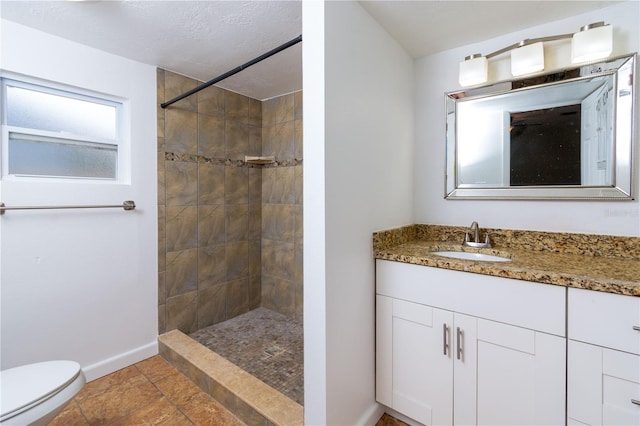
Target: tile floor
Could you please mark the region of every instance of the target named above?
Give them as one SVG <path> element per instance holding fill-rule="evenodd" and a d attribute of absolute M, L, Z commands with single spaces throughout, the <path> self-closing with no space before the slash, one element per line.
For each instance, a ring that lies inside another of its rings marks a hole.
<path fill-rule="evenodd" d="M 92 425 L 165 425 L 169 426 L 218 425 L 240 426 L 244 424 L 158 355 L 88 383 L 57 417 L 48 426 Z"/>
<path fill-rule="evenodd" d="M 137 425 L 194 426 L 245 426 L 242 422 L 195 385 L 160 356 L 155 356 L 88 383 L 52 422 L 48 426 L 116 425 L 121 426 Z M 408 426 L 385 413 L 375 426 Z"/>
<path fill-rule="evenodd" d="M 376 424 L 376 426 L 409 426 L 409 425 L 393 417 L 386 413 L 379 419 L 379 420 Z"/>

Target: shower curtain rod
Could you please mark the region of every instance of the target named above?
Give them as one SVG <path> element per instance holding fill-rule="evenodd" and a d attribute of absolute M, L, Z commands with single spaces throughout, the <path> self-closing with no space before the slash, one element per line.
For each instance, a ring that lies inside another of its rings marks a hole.
<path fill-rule="evenodd" d="M 275 48 L 264 54 L 217 77 L 194 88 L 168 101 L 161 104 L 160 105 L 163 109 L 174 103 L 200 91 L 235 74 L 282 51 L 302 41 L 302 35 L 299 36 L 287 42 L 280 46 Z"/>

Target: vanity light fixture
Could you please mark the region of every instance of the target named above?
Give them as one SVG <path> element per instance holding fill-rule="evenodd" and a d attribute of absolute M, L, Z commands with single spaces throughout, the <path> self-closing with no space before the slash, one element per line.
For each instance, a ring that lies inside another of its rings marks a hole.
<path fill-rule="evenodd" d="M 572 63 L 579 63 L 591 61 L 608 57 L 612 53 L 613 47 L 613 30 L 611 25 L 605 25 L 604 22 L 597 22 L 581 27 L 580 32 L 574 34 L 572 39 L 571 52 Z"/>
<path fill-rule="evenodd" d="M 515 49 L 511 50 L 511 72 L 513 76 L 520 76 L 529 74 L 544 70 L 544 56 L 543 41 L 528 44 L 526 40 L 522 42 L 522 46 Z"/>
<path fill-rule="evenodd" d="M 613 45 L 612 36 L 613 32 L 611 26 L 602 22 L 597 22 L 582 27 L 578 33 L 564 34 L 524 40 L 491 53 L 484 56 L 477 54 L 466 57 L 459 67 L 459 83 L 464 87 L 479 85 L 488 82 L 488 59 L 511 51 L 511 71 L 513 76 L 520 76 L 538 72 L 544 70 L 544 42 L 566 39 L 572 38 L 571 57 L 571 63 L 581 63 L 606 58 L 611 54 Z"/>
<path fill-rule="evenodd" d="M 487 56 L 485 57 L 480 54 L 472 54 L 474 55 L 467 56 L 464 61 L 459 64 L 459 83 L 463 86 L 471 86 L 481 84 L 487 82 L 488 64 Z"/>

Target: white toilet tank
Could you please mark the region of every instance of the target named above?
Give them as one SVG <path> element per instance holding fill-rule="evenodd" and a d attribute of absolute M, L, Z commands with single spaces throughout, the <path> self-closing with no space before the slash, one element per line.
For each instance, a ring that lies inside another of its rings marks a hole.
<path fill-rule="evenodd" d="M 79 364 L 73 361 L 48 361 L 8 369 L 0 372 L 0 425 L 36 425 L 45 424 L 52 420 L 64 407 L 82 388 L 86 380 Z"/>

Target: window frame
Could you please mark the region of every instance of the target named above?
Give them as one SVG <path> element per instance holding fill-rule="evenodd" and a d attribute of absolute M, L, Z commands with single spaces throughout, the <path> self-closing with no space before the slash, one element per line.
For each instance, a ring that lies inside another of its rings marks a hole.
<path fill-rule="evenodd" d="M 94 182 L 111 184 L 118 183 L 128 183 L 129 171 L 128 155 L 129 141 L 125 132 L 128 127 L 126 120 L 126 115 L 129 110 L 128 101 L 119 97 L 91 91 L 54 82 L 33 79 L 26 76 L 0 73 L 0 123 L 1 129 L 0 140 L 1 144 L 0 157 L 0 180 L 18 180 L 64 182 Z M 7 86 L 19 88 L 108 106 L 115 108 L 115 135 L 114 139 L 82 135 L 78 133 L 49 131 L 8 125 Z M 22 136 L 32 136 L 36 138 L 56 139 L 77 145 L 86 142 L 85 146 L 100 145 L 109 145 L 115 147 L 116 152 L 115 177 L 109 178 L 74 176 L 56 176 L 32 174 L 9 174 L 9 134 L 16 134 Z"/>

